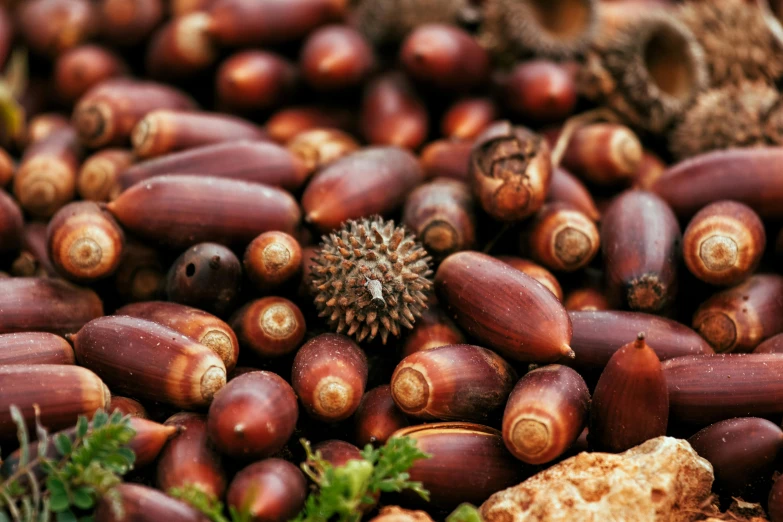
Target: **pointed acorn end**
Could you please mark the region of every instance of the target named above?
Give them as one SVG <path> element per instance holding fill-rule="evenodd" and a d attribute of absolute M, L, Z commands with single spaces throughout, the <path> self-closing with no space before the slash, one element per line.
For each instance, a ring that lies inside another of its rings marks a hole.
<path fill-rule="evenodd" d="M 569 358 L 570 359 L 575 359 L 576 355 L 572 348 L 567 344 L 563 344 L 560 349 L 561 354 L 565 357 Z"/>
<path fill-rule="evenodd" d="M 639 332 L 637 335 L 636 341 L 634 343 L 634 347 L 638 349 L 642 349 L 646 347 L 646 341 L 645 343 L 646 336 L 644 332 Z"/>

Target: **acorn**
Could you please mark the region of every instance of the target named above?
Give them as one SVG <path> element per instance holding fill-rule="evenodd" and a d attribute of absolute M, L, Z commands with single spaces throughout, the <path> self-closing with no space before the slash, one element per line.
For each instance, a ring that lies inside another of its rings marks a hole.
<path fill-rule="evenodd" d="M 278 54 L 262 50 L 246 50 L 235 53 L 222 62 L 217 71 L 215 88 L 218 107 L 235 112 L 249 112 L 272 109 L 277 107 L 290 98 L 298 83 L 298 72 L 293 64 Z"/>
<path fill-rule="evenodd" d="M 469 170 L 474 192 L 483 209 L 492 217 L 500 221 L 518 221 L 530 216 L 540 209 L 543 204 L 550 182 L 552 168 L 549 147 L 543 138 L 524 127 L 514 126 L 507 120 L 490 126 L 475 140 L 470 159 Z"/>
<path fill-rule="evenodd" d="M 24 41 L 35 53 L 55 57 L 87 40 L 95 34 L 97 28 L 96 5 L 88 0 L 30 0 L 21 3 L 16 13 L 16 26 Z"/>
<path fill-rule="evenodd" d="M 505 106 L 517 115 L 536 122 L 555 122 L 563 120 L 573 113 L 577 103 L 577 91 L 574 76 L 568 69 L 566 65 L 547 60 L 535 59 L 516 64 L 501 83 L 500 96 Z"/>
<path fill-rule="evenodd" d="M 765 17 L 764 11 L 756 5 L 739 0 L 726 0 L 717 5 L 710 2 L 688 2 L 681 5 L 676 13 L 679 20 L 688 26 L 703 49 L 711 84 L 718 86 L 737 83 L 747 80 L 762 80 L 772 85 L 783 73 L 783 59 L 780 55 L 781 44 Z"/>
<path fill-rule="evenodd" d="M 290 301 L 281 297 L 269 296 L 249 302 L 234 314 L 231 320 L 232 326 L 242 345 L 249 348 L 259 355 L 265 358 L 278 357 L 292 352 L 300 346 L 306 331 L 305 318 L 297 305 Z"/>
<path fill-rule="evenodd" d="M 570 205 L 581 212 L 593 221 L 598 221 L 601 216 L 598 210 L 591 194 L 581 181 L 567 171 L 559 167 L 555 167 L 552 171 L 551 183 L 547 194 L 546 201 L 551 202 L 566 203 Z"/>
<path fill-rule="evenodd" d="M 60 335 L 77 332 L 85 323 L 104 315 L 102 302 L 96 293 L 89 289 L 78 287 L 59 279 L 30 277 L 15 277 L 13 278 L 0 278 L 0 333 L 25 332 L 34 331 L 54 333 Z"/>
<path fill-rule="evenodd" d="M 609 304 L 603 292 L 599 289 L 591 287 L 585 287 L 572 290 L 565 298 L 562 302 L 564 306 L 569 312 L 574 311 L 602 311 L 609 310 Z"/>
<path fill-rule="evenodd" d="M 473 198 L 470 188 L 466 183 L 449 179 L 436 179 L 414 189 L 407 197 L 403 211 L 403 224 L 417 236 L 426 250 L 435 258 L 443 258 L 457 251 L 472 249 L 475 243 L 476 221 L 473 210 Z"/>
<path fill-rule="evenodd" d="M 783 353 L 783 333 L 770 337 L 761 343 L 754 349 L 752 353 Z"/>
<path fill-rule="evenodd" d="M 740 283 L 755 271 L 765 250 L 766 238 L 763 222 L 751 208 L 743 204 L 732 201 L 724 201 L 710 204 L 697 213 L 688 225 L 683 236 L 683 257 L 688 268 L 696 277 L 708 283 L 718 285 L 734 285 Z"/>
<path fill-rule="evenodd" d="M 279 144 L 285 144 L 302 132 L 322 128 L 335 128 L 346 132 L 353 131 L 356 123 L 356 114 L 343 108 L 332 106 L 313 105 L 309 106 L 294 106 L 281 109 L 270 116 L 266 123 L 265 127 L 270 137 Z"/>
<path fill-rule="evenodd" d="M 235 458 L 256 459 L 268 457 L 282 449 L 294 431 L 298 416 L 298 408 L 296 396 L 291 386 L 276 374 L 264 371 L 253 371 L 232 379 L 215 399 L 209 409 L 207 429 L 210 438 L 221 453 Z"/>
<path fill-rule="evenodd" d="M 215 498 L 222 498 L 226 488 L 226 476 L 221 464 L 221 458 L 212 447 L 207 434 L 207 416 L 202 414 L 181 412 L 167 419 L 165 425 L 174 428 L 177 434 L 168 442 L 159 455 L 156 470 L 156 482 L 159 489 L 163 491 L 190 486 L 194 487 L 205 494 Z"/>
<path fill-rule="evenodd" d="M 346 336 L 327 333 L 318 335 L 303 345 L 297 352 L 293 363 L 291 383 L 303 406 L 310 416 L 323 422 L 335 422 L 343 420 L 352 415 L 358 407 L 365 390 L 368 372 L 367 359 L 363 351 Z"/>
<path fill-rule="evenodd" d="M 112 494 L 102 496 L 95 509 L 94 516 L 96 522 L 122 522 L 132 520 L 138 522 L 149 522 L 165 520 L 169 522 L 207 522 L 211 519 L 184 501 L 175 499 L 155 489 L 142 485 L 130 483 L 121 483 L 111 489 Z"/>
<path fill-rule="evenodd" d="M 13 181 L 13 190 L 22 208 L 35 217 L 46 218 L 51 216 L 60 208 L 74 198 L 77 174 L 81 157 L 81 151 L 75 131 L 69 127 L 65 127 L 32 144 L 26 148 Z"/>
<path fill-rule="evenodd" d="M 4 191 L 0 191 L 0 252 L 12 252 L 16 251 L 22 247 L 24 232 L 24 221 L 22 211 L 14 198 Z"/>
<path fill-rule="evenodd" d="M 134 126 L 149 112 L 156 109 L 171 109 L 192 110 L 196 107 L 192 99 L 179 90 L 159 83 L 125 79 L 110 79 L 96 85 L 81 97 L 74 110 L 72 117 L 72 124 L 77 131 L 82 144 L 92 148 L 99 148 L 111 145 L 127 144 Z"/>
<path fill-rule="evenodd" d="M 299 223 L 300 215 L 298 204 L 290 194 L 274 187 L 238 180 L 188 175 L 171 175 L 157 177 L 131 187 L 105 206 L 123 226 L 126 230 L 150 240 L 164 243 L 170 248 L 186 247 L 203 242 L 216 242 L 228 245 L 245 245 L 258 235 L 269 230 L 277 230 L 292 233 Z"/>
<path fill-rule="evenodd" d="M 15 161 L 4 148 L 0 148 L 0 186 L 3 187 L 7 186 L 12 180 L 16 172 L 17 165 Z"/>
<path fill-rule="evenodd" d="M 468 20 L 473 14 L 469 0 L 434 0 L 423 2 L 416 0 L 359 0 L 352 11 L 352 24 L 377 46 L 400 43 L 402 39 L 418 26 L 431 23 L 453 24 Z"/>
<path fill-rule="evenodd" d="M 358 150 L 361 146 L 352 136 L 338 129 L 328 128 L 315 128 L 298 133 L 286 143 L 286 148 L 303 163 L 308 172 L 314 172 L 323 168 L 337 160 Z"/>
<path fill-rule="evenodd" d="M 476 138 L 498 115 L 498 109 L 494 102 L 491 98 L 481 97 L 477 98 L 465 98 L 457 101 L 442 115 L 440 130 L 444 137 L 454 140 L 464 140 L 469 141 Z"/>
<path fill-rule="evenodd" d="M 712 464 L 715 477 L 714 489 L 722 494 L 752 499 L 759 490 L 766 491 L 778 456 L 783 448 L 783 432 L 779 426 L 769 420 L 752 417 L 725 420 L 706 427 L 687 440 L 696 452 Z"/>
<path fill-rule="evenodd" d="M 158 251 L 137 241 L 128 241 L 123 251 L 123 257 L 114 275 L 114 286 L 122 302 L 133 302 L 154 300 L 160 298 L 164 289 L 165 273 Z"/>
<path fill-rule="evenodd" d="M 77 190 L 82 199 L 101 202 L 109 201 L 115 198 L 120 191 L 118 181 L 121 172 L 132 165 L 135 160 L 133 153 L 127 150 L 119 148 L 108 148 L 99 151 L 88 157 L 83 163 L 79 171 L 77 181 Z"/>
<path fill-rule="evenodd" d="M 571 338 L 571 324 L 565 309 L 549 290 L 528 276 L 501 261 L 481 253 L 468 251 L 453 254 L 442 262 L 435 277 L 435 286 L 440 301 L 450 316 L 467 332 L 478 341 L 508 358 L 525 362 L 551 362 L 563 357 L 573 357 L 574 353 L 569 345 Z"/>
<path fill-rule="evenodd" d="M 221 316 L 232 310 L 238 294 L 242 276 L 242 266 L 235 254 L 224 246 L 214 243 L 199 243 L 182 253 L 172 265 L 167 276 L 166 293 L 169 301 L 203 309 Z"/>
<path fill-rule="evenodd" d="M 282 188 L 291 191 L 297 191 L 309 176 L 310 172 L 306 166 L 283 147 L 272 143 L 243 140 L 206 145 L 145 160 L 127 168 L 120 173 L 118 180 L 120 191 L 156 176 L 177 173 L 202 176 L 210 176 L 255 182 Z"/>
<path fill-rule="evenodd" d="M 408 415 L 423 420 L 485 422 L 491 419 L 503 406 L 517 379 L 517 374 L 510 365 L 492 351 L 473 345 L 462 344 L 443 346 L 414 353 L 406 357 L 397 365 L 391 378 L 391 388 L 393 399 L 400 409 Z"/>
<path fill-rule="evenodd" d="M 21 245 L 21 252 L 11 265 L 11 274 L 15 277 L 31 277 L 35 276 L 54 277 L 60 277 L 48 256 L 48 248 L 46 237 L 47 223 L 33 221 L 25 224 L 22 230 Z M 0 195 L 0 209 L 5 199 Z M 13 245 L 13 241 L 9 242 Z"/>
<path fill-rule="evenodd" d="M 692 426 L 701 426 L 736 417 L 779 417 L 783 411 L 783 354 L 719 354 L 677 357 L 663 362 L 662 366 L 669 392 L 671 421 Z"/>
<path fill-rule="evenodd" d="M 582 127 L 575 131 L 568 144 L 561 163 L 565 169 L 584 178 L 590 182 L 603 185 L 621 184 L 632 179 L 641 163 L 643 152 L 642 144 L 632 130 L 622 125 L 609 123 L 594 123 Z"/>
<path fill-rule="evenodd" d="M 152 34 L 146 49 L 145 64 L 145 70 L 148 75 L 157 79 L 179 80 L 191 77 L 209 68 L 217 58 L 218 53 L 209 34 L 210 18 L 206 13 L 193 13 L 184 16 L 171 19 L 160 27 Z"/>
<path fill-rule="evenodd" d="M 386 384 L 377 387 L 365 393 L 358 408 L 355 413 L 354 418 L 355 433 L 354 438 L 355 443 L 362 447 L 368 444 L 378 447 L 384 445 L 394 432 L 409 425 L 409 420 L 396 404 L 393 399 L 390 385 Z"/>
<path fill-rule="evenodd" d="M 548 270 L 542 266 L 523 258 L 511 256 L 496 256 L 496 258 L 531 277 L 548 289 L 561 303 L 563 299 L 563 290 L 556 277 Z"/>
<path fill-rule="evenodd" d="M 667 167 L 665 163 L 657 156 L 646 149 L 643 153 L 641 162 L 634 176 L 632 187 L 643 190 L 653 191 L 652 187 L 665 171 Z"/>
<path fill-rule="evenodd" d="M 138 158 L 150 158 L 181 150 L 186 150 L 216 143 L 246 140 L 263 140 L 266 134 L 258 127 L 250 122 L 231 116 L 205 112 L 180 111 L 165 109 L 148 112 L 135 126 L 131 135 L 133 150 Z"/>
<path fill-rule="evenodd" d="M 73 48 L 61 54 L 54 65 L 53 80 L 57 86 L 56 90 L 58 97 L 69 104 L 74 103 L 92 87 L 110 78 L 122 75 L 126 71 L 126 66 L 120 57 L 106 48 L 100 46 L 88 44 Z"/>
<path fill-rule="evenodd" d="M 62 337 L 50 333 L 40 332 L 20 332 L 16 333 L 0 334 L 0 366 L 16 364 L 47 364 L 70 365 L 74 364 L 75 358 L 71 345 Z"/>
<path fill-rule="evenodd" d="M 771 274 L 759 274 L 751 277 L 741 284 L 715 294 L 700 305 L 693 317 L 693 327 L 718 353 L 733 352 L 750 352 L 763 340 L 783 331 L 783 277 Z"/>
<path fill-rule="evenodd" d="M 165 15 L 165 3 L 161 0 L 101 0 L 101 13 L 100 22 L 102 30 L 100 35 L 114 44 L 123 47 L 139 44 L 146 40 L 163 19 Z"/>
<path fill-rule="evenodd" d="M 344 0 L 302 0 L 293 6 L 289 4 L 281 4 L 273 2 L 258 2 L 254 0 L 216 0 L 207 11 L 211 19 L 209 33 L 216 43 L 229 47 L 257 47 L 296 41 L 313 31 L 316 27 L 341 19 L 346 12 L 347 4 Z"/>
<path fill-rule="evenodd" d="M 93 370 L 104 378 L 117 393 L 145 400 L 159 401 L 182 408 L 191 408 L 209 405 L 214 395 L 226 384 L 226 371 L 222 360 L 208 348 L 170 328 L 151 321 L 125 316 L 106 316 L 89 322 L 71 337 L 78 363 Z M 106 350 L 105 346 L 121 346 L 124 342 L 129 350 Z"/>
<path fill-rule="evenodd" d="M 469 167 L 472 150 L 472 141 L 444 140 L 434 140 L 424 147 L 420 155 L 420 162 L 426 179 L 443 178 L 448 178 L 470 183 Z"/>
<path fill-rule="evenodd" d="M 117 268 L 122 258 L 125 238 L 123 232 L 112 216 L 102 209 L 95 202 L 84 201 L 70 203 L 62 208 L 52 217 L 47 229 L 47 240 L 49 257 L 60 273 L 69 280 L 84 282 L 94 281 L 111 275 Z"/>
<path fill-rule="evenodd" d="M 516 383 L 508 399 L 503 416 L 503 439 L 508 450 L 517 458 L 526 463 L 535 465 L 550 462 L 564 453 L 576 441 L 586 424 L 590 401 L 590 393 L 582 377 L 575 371 L 565 366 L 555 364 L 541 367 L 529 372 Z"/>
<path fill-rule="evenodd" d="M 568 314 L 573 326 L 571 345 L 577 355 L 568 365 L 576 369 L 583 375 L 596 375 L 604 369 L 611 358 L 628 338 L 632 338 L 640 332 L 645 332 L 646 340 L 653 345 L 655 353 L 661 361 L 689 355 L 710 355 L 715 353 L 710 345 L 698 334 L 686 326 L 671 319 L 643 313 L 612 310 L 602 311 L 569 311 Z"/>
<path fill-rule="evenodd" d="M 677 219 L 667 203 L 654 194 L 645 191 L 629 190 L 615 198 L 603 216 L 600 232 L 602 250 L 605 262 L 607 285 L 607 296 L 614 306 L 625 306 L 637 311 L 648 312 L 659 312 L 671 303 L 677 292 L 677 267 L 680 255 L 681 232 Z"/>
<path fill-rule="evenodd" d="M 598 229 L 592 219 L 568 203 L 554 202 L 543 206 L 523 233 L 521 251 L 530 252 L 531 257 L 550 269 L 571 272 L 579 269 L 590 263 L 600 248 L 600 239 Z"/>
<path fill-rule="evenodd" d="M 258 290 L 265 291 L 278 287 L 299 274 L 302 264 L 302 250 L 298 241 L 290 235 L 280 231 L 271 231 L 259 234 L 248 246 L 243 257 L 243 265 L 246 275 Z"/>
<path fill-rule="evenodd" d="M 422 312 L 422 316 L 417 321 L 413 328 L 405 337 L 401 353 L 403 358 L 415 352 L 427 350 L 441 346 L 465 343 L 465 337 L 440 306 L 435 301 L 434 296 L 431 296 L 428 302 L 428 308 Z"/>
<path fill-rule="evenodd" d="M 124 315 L 152 321 L 168 327 L 202 344 L 210 349 L 223 360 L 227 373 L 235 367 L 239 353 L 239 343 L 233 330 L 229 325 L 215 316 L 202 310 L 172 302 L 156 301 L 148 301 L 123 306 L 115 311 L 115 315 Z"/>
<path fill-rule="evenodd" d="M 588 438 L 590 446 L 602 451 L 621 452 L 650 439 L 666 434 L 669 411 L 669 402 L 667 385 L 658 356 L 646 342 L 644 333 L 639 333 L 636 340 L 623 346 L 613 354 L 600 376 L 592 397 Z"/>
<path fill-rule="evenodd" d="M 358 221 L 347 221 L 339 232 L 325 236 L 314 261 L 312 287 L 320 317 L 326 317 L 328 324 L 339 333 L 344 332 L 360 341 L 373 340 L 379 333 L 384 345 L 389 335 L 400 336 L 400 325 L 410 329 L 426 307 L 426 295 L 431 287 L 430 256 L 404 227 L 395 227 L 394 222 L 375 217 Z"/>
<path fill-rule="evenodd" d="M 519 483 L 523 479 L 532 474 L 532 470 L 520 465 L 506 449 L 501 433 L 495 429 L 477 424 L 457 422 L 443 422 L 408 427 L 395 432 L 391 437 L 408 437 L 415 441 L 419 450 L 429 454 L 432 458 L 415 461 L 409 470 L 410 480 L 422 482 L 423 486 L 430 494 L 430 506 L 439 509 L 450 510 L 465 501 L 478 506 L 494 493 Z"/>
<path fill-rule="evenodd" d="M 390 145 L 412 150 L 420 147 L 427 138 L 429 131 L 429 115 L 423 102 L 405 76 L 397 72 L 391 72 L 377 77 L 368 83 L 365 88 L 360 111 L 360 127 L 362 135 L 368 143 L 375 145 Z"/>
<path fill-rule="evenodd" d="M 26 136 L 20 136 L 18 145 L 21 149 L 29 146 L 38 141 L 42 140 L 58 130 L 71 127 L 69 118 L 62 114 L 53 112 L 43 113 L 32 116 L 27 124 L 26 132 Z"/>
<path fill-rule="evenodd" d="M 350 88 L 361 84 L 375 66 L 375 60 L 372 46 L 361 33 L 352 27 L 340 25 L 329 25 L 311 32 L 301 47 L 299 62 L 303 77 L 313 89 L 328 91 Z"/>
<path fill-rule="evenodd" d="M 358 447 L 350 443 L 341 440 L 333 439 L 320 441 L 312 447 L 313 452 L 320 452 L 322 458 L 333 466 L 336 467 L 342 466 L 352 460 L 362 460 L 363 458 L 361 451 Z"/>
<path fill-rule="evenodd" d="M 54 431 L 75 425 L 79 415 L 90 416 L 98 410 L 108 406 L 110 399 L 109 390 L 100 378 L 88 369 L 72 365 L 40 364 L 27 365 L 23 364 L 0 365 L 0 380 L 3 384 L 3 392 L 0 396 L 0 440 L 7 440 L 16 436 L 17 428 L 11 417 L 9 408 L 12 404 L 18 406 L 29 430 L 34 427 L 36 404 L 40 414 L 40 423 L 50 431 Z"/>
<path fill-rule="evenodd" d="M 111 401 L 106 409 L 107 413 L 111 414 L 118 410 L 124 416 L 128 416 L 143 419 L 148 419 L 148 413 L 142 404 L 135 400 L 127 397 L 117 396 L 116 395 L 111 397 Z"/>
<path fill-rule="evenodd" d="M 251 464 L 238 472 L 231 483 L 226 498 L 227 505 L 233 510 L 247 510 L 250 521 L 283 521 L 292 519 L 303 509 L 308 492 L 308 483 L 303 474 L 297 466 L 279 458 L 272 458 Z"/>

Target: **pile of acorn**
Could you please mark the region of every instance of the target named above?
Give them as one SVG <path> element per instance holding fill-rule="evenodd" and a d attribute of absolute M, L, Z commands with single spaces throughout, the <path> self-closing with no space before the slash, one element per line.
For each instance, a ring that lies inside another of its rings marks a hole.
<path fill-rule="evenodd" d="M 115 408 L 134 416 L 136 469 L 130 479 L 146 486 L 124 500 L 148 503 L 144 520 L 164 520 L 177 502 L 153 491 L 191 484 L 237 508 L 260 489 L 250 509 L 255 521 L 287 520 L 300 511 L 310 486 L 298 467 L 305 437 L 336 465 L 360 456 L 358 448 L 404 434 L 433 457 L 415 462 L 409 475 L 432 494 L 427 505 L 405 495 L 380 497 L 380 504 L 422 508 L 439 517 L 464 501 L 479 505 L 490 496 L 579 451 L 620 452 L 663 434 L 684 438 L 714 466 L 716 494 L 763 504 L 773 521 L 783 521 L 783 430 L 783 231 L 783 44 L 783 2 L 627 0 L 5 0 L 0 11 L 0 184 L 0 445 L 9 464 L 17 433 L 8 408 L 17 405 L 32 429 L 36 414 L 51 432 L 72 427 L 78 416 Z"/>

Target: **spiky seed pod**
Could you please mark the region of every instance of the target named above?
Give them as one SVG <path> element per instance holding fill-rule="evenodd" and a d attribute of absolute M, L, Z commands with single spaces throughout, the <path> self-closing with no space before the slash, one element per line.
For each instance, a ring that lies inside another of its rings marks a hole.
<path fill-rule="evenodd" d="M 322 238 L 323 240 L 312 268 L 315 303 L 320 315 L 339 333 L 346 331 L 347 335 L 353 335 L 360 342 L 366 339 L 371 342 L 379 333 L 384 345 L 389 335 L 400 336 L 400 324 L 410 329 L 426 307 L 427 293 L 432 285 L 430 264 L 431 258 L 404 226 L 396 227 L 393 221 L 376 216 L 345 222 L 340 230 Z"/>
<path fill-rule="evenodd" d="M 678 18 L 689 27 L 704 50 L 712 86 L 717 86 L 749 80 L 763 80 L 771 84 L 783 74 L 783 50 L 766 23 L 762 12 L 754 3 L 743 0 L 723 0 L 719 2 L 707 1 L 690 1 L 681 6 L 677 14 Z"/>
<path fill-rule="evenodd" d="M 632 16 L 616 23 L 605 23 L 606 28 L 596 38 L 593 51 L 587 55 L 586 65 L 581 69 L 578 81 L 581 95 L 602 103 L 616 112 L 631 126 L 654 133 L 661 133 L 692 104 L 698 94 L 708 86 L 708 74 L 701 46 L 688 28 L 667 12 L 650 10 L 639 16 Z"/>
<path fill-rule="evenodd" d="M 669 135 L 669 149 L 677 158 L 682 159 L 713 150 L 735 147 L 749 147 L 770 144 L 780 144 L 783 137 L 783 130 L 771 116 L 778 113 L 777 108 L 780 97 L 778 90 L 760 81 L 755 82 L 743 82 L 737 85 L 731 84 L 702 93 Z M 766 136 L 768 123 L 770 135 Z"/>

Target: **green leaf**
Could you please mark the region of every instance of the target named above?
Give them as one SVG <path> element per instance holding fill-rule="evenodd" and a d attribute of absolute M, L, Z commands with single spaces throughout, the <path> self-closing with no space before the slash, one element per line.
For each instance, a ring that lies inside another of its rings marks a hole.
<path fill-rule="evenodd" d="M 71 441 L 67 435 L 63 433 L 60 433 L 55 436 L 54 443 L 56 448 L 58 452 L 61 456 L 65 456 L 69 455 L 72 451 L 72 445 Z"/>
<path fill-rule="evenodd" d="M 49 476 L 46 481 L 46 487 L 52 496 L 61 495 L 67 497 L 67 490 L 65 485 L 63 481 L 59 478 L 53 476 Z"/>
<path fill-rule="evenodd" d="M 84 416 L 79 416 L 77 423 L 77 437 L 81 439 L 84 438 L 89 428 L 89 424 L 87 418 Z"/>
<path fill-rule="evenodd" d="M 77 507 L 82 510 L 86 510 L 92 508 L 95 503 L 93 496 L 93 490 L 88 487 L 81 487 L 73 490 L 73 504 Z"/>
<path fill-rule="evenodd" d="M 468 503 L 463 503 L 456 508 L 446 519 L 446 522 L 484 522 L 476 507 Z"/>
<path fill-rule="evenodd" d="M 69 508 L 70 504 L 70 501 L 67 494 L 62 493 L 60 494 L 52 494 L 50 497 L 50 509 L 54 512 L 61 512 Z"/>
<path fill-rule="evenodd" d="M 104 410 L 98 410 L 95 414 L 93 418 L 92 425 L 93 429 L 97 430 L 97 429 L 101 428 L 107 424 L 109 417 Z"/>
<path fill-rule="evenodd" d="M 134 465 L 135 461 L 135 455 L 133 451 L 127 447 L 123 447 L 118 449 L 116 453 L 123 458 L 128 466 Z"/>
<path fill-rule="evenodd" d="M 57 522 L 78 522 L 76 516 L 70 509 L 66 511 L 62 511 L 57 513 Z"/>

